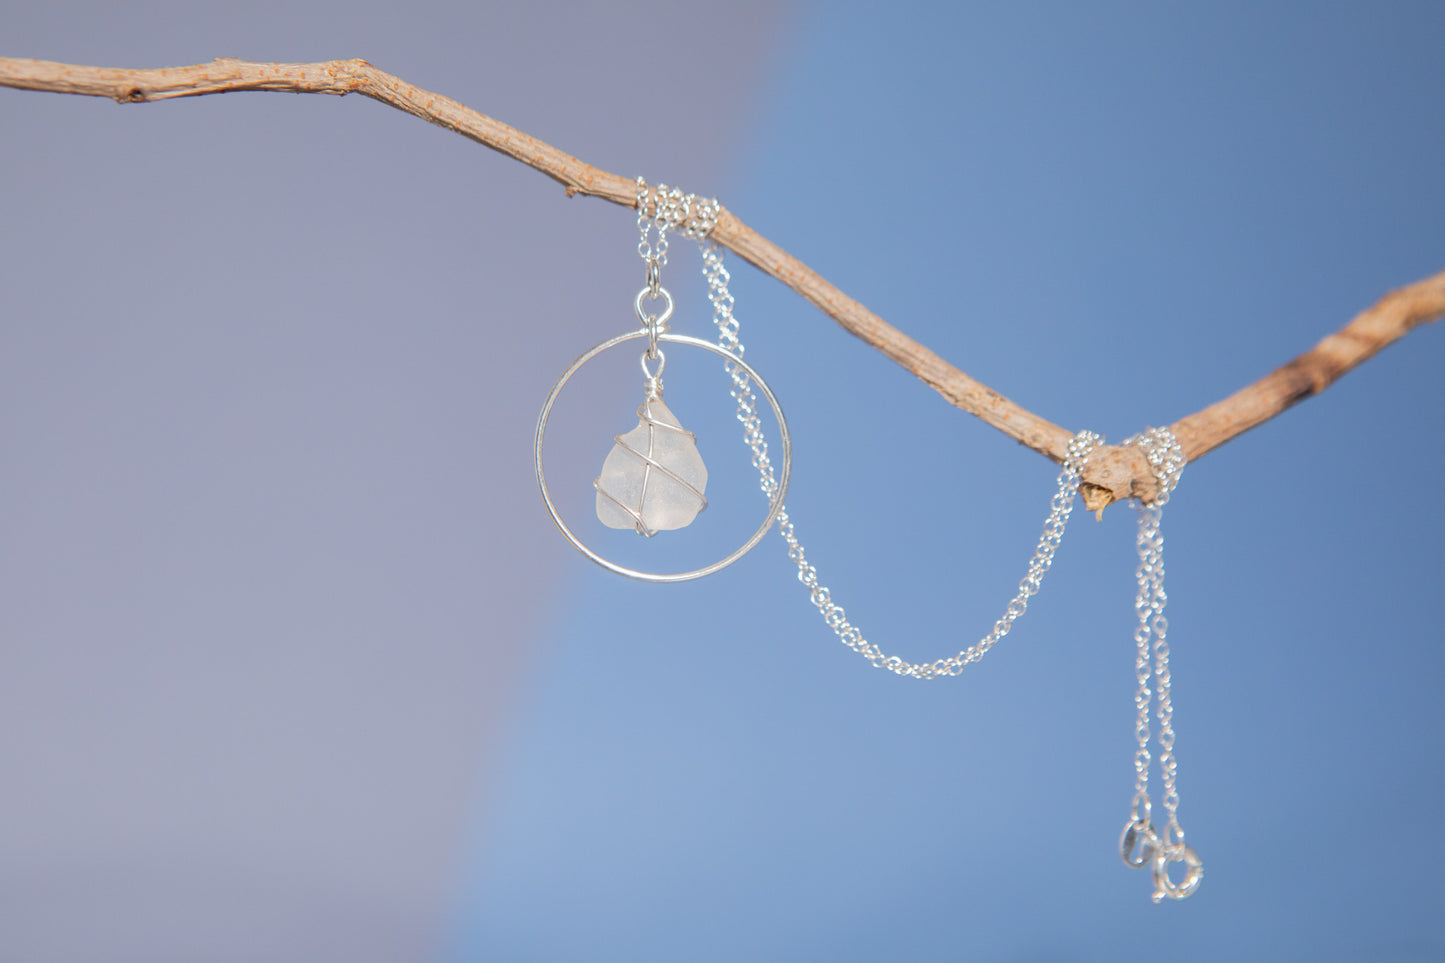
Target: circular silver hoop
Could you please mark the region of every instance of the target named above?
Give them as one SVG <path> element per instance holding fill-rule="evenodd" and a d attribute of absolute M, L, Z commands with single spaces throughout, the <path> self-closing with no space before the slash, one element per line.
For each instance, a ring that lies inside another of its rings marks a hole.
<path fill-rule="evenodd" d="M 549 514 L 564 537 L 580 552 L 596 564 L 610 571 L 639 581 L 665 583 L 687 581 L 714 573 L 734 563 L 758 544 L 773 525 L 782 509 L 790 480 L 792 457 L 790 433 L 784 414 L 774 394 L 758 373 L 738 356 L 715 344 L 695 337 L 665 333 L 657 335 L 657 342 L 690 346 L 704 349 L 735 365 L 748 376 L 769 403 L 778 424 L 782 461 L 777 487 L 770 500 L 770 509 L 763 523 L 738 549 L 722 559 L 702 568 L 678 573 L 655 573 L 631 569 L 608 560 L 585 545 L 568 527 L 562 519 L 550 495 L 543 466 L 543 442 L 550 413 L 562 389 L 583 365 L 607 350 L 632 340 L 649 338 L 650 332 L 646 328 L 628 332 L 598 344 L 583 354 L 565 370 L 548 395 L 540 412 L 534 443 L 535 468 L 540 491 Z"/>

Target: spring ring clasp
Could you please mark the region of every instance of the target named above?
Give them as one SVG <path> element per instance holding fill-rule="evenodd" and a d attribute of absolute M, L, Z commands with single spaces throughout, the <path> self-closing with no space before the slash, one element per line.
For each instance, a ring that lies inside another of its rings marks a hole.
<path fill-rule="evenodd" d="M 1154 857 L 1152 869 L 1156 889 L 1151 898 L 1156 904 L 1166 898 L 1181 900 L 1190 896 L 1198 890 L 1203 878 L 1203 862 L 1191 847 L 1180 843 L 1165 848 Z M 1176 884 L 1169 875 L 1170 864 L 1184 862 L 1187 868 L 1184 878 Z"/>

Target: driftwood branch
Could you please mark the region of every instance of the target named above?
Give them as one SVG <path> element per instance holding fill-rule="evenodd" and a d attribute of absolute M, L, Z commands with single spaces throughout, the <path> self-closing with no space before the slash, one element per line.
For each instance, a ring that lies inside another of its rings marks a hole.
<path fill-rule="evenodd" d="M 236 91 L 270 91 L 343 95 L 356 92 L 455 132 L 531 166 L 562 184 L 569 196 L 582 193 L 632 208 L 636 203 L 635 180 L 602 171 L 554 147 L 442 95 L 428 92 L 359 60 L 303 64 L 258 63 L 227 59 L 192 66 L 154 69 L 103 68 L 0 57 L 0 86 L 110 98 L 124 104 Z M 977 381 L 885 321 L 724 209 L 712 234 L 713 239 L 803 296 L 843 327 L 913 373 L 951 403 L 1057 462 L 1063 461 L 1072 432 L 1025 409 Z M 1443 272 L 1390 293 L 1317 346 L 1257 382 L 1171 426 L 1191 461 L 1314 394 L 1416 327 L 1445 315 L 1445 276 Z M 1152 500 L 1156 483 L 1138 450 L 1111 446 L 1093 455 L 1082 488 L 1087 505 L 1097 511 L 1129 496 Z"/>

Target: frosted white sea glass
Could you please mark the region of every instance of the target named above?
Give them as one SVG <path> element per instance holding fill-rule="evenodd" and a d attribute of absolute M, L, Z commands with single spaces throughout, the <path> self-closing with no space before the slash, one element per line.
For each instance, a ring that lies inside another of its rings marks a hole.
<path fill-rule="evenodd" d="M 677 419 L 660 398 L 647 403 L 653 424 L 640 414 L 638 427 L 624 434 L 607 455 L 597 482 L 596 508 L 599 521 L 613 529 L 637 529 L 637 520 L 612 500 L 617 500 L 640 514 L 643 526 L 652 531 L 676 530 L 688 526 L 707 503 L 698 495 L 706 489 L 707 471 L 691 433 L 683 431 Z M 688 484 L 681 484 L 665 472 L 649 465 L 639 454 L 646 455 Z"/>

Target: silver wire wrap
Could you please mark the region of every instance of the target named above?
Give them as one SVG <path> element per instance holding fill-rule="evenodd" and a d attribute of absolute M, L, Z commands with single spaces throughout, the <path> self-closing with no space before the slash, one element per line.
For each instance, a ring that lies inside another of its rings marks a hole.
<path fill-rule="evenodd" d="M 990 632 L 980 641 L 954 655 L 928 663 L 910 663 L 897 656 L 888 656 L 846 619 L 844 608 L 832 602 L 829 589 L 819 583 L 817 569 L 808 563 L 785 505 L 778 517 L 779 532 L 787 544 L 788 556 L 797 566 L 799 579 L 809 591 L 811 601 L 838 638 L 876 667 L 885 668 L 897 674 L 921 680 L 960 675 L 965 666 L 978 661 L 1009 632 L 1016 620 L 1025 613 L 1029 599 L 1038 592 L 1045 574 L 1049 570 L 1073 508 L 1074 494 L 1090 452 L 1104 442 L 1100 435 L 1083 430 L 1072 438 L 1044 530 L 1018 591 Z M 705 239 L 699 241 L 720 345 L 741 359 L 745 350 L 738 336 L 738 323 L 733 313 L 734 300 L 727 287 L 731 276 L 724 266 L 722 250 L 715 243 Z M 744 440 L 752 452 L 754 467 L 759 471 L 761 491 L 771 499 L 777 487 L 767 445 L 758 417 L 756 399 L 746 374 L 730 363 L 726 368 L 732 379 L 731 396 L 738 402 L 737 417 L 745 429 Z"/>
<path fill-rule="evenodd" d="M 1151 897 L 1156 903 L 1166 898 L 1184 899 L 1196 892 L 1203 878 L 1203 863 L 1187 842 L 1178 818 L 1177 763 L 1174 753 L 1175 735 L 1172 724 L 1170 653 L 1167 637 L 1164 542 L 1161 530 L 1162 512 L 1185 467 L 1186 459 L 1177 437 L 1167 428 L 1151 428 L 1123 442 L 1141 447 L 1158 481 L 1158 494 L 1151 504 L 1139 503 L 1138 554 L 1135 643 L 1136 712 L 1135 793 L 1120 844 L 1122 860 L 1132 868 L 1150 867 L 1156 887 Z M 1150 706 L 1156 699 L 1159 724 L 1159 766 L 1164 789 L 1162 798 L 1169 817 L 1162 838 L 1152 823 L 1148 786 L 1150 763 Z M 1184 880 L 1176 883 L 1169 875 L 1170 864 L 1185 863 Z M 1154 692 L 1150 690 L 1152 652 Z"/>
<path fill-rule="evenodd" d="M 683 428 L 657 420 L 651 412 L 652 403 L 661 399 L 661 382 L 655 376 L 648 378 L 646 399 L 637 409 L 640 425 L 648 428 L 648 444 L 645 450 L 628 445 L 623 434 L 614 435 L 614 444 L 634 457 L 645 466 L 638 505 L 635 509 L 620 500 L 602 486 L 600 477 L 593 481 L 594 490 L 633 519 L 636 532 L 648 538 L 655 536 L 657 531 L 648 527 L 642 518 L 646 506 L 651 473 L 655 470 L 690 492 L 699 503 L 698 512 L 704 511 L 709 503 L 703 492 L 653 457 L 655 434 L 659 430 L 685 435 L 695 443 L 696 434 Z M 657 353 L 661 358 L 662 352 L 658 349 Z M 646 357 L 644 353 L 644 371 Z"/>

